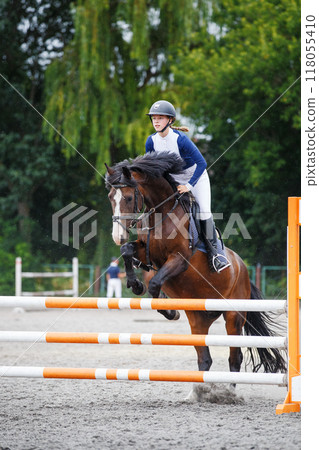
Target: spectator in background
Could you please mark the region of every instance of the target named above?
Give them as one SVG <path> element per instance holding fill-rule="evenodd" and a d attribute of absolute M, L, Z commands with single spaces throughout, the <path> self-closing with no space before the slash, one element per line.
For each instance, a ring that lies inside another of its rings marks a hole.
<path fill-rule="evenodd" d="M 110 266 L 108 268 L 106 272 L 108 274 L 106 275 L 107 281 L 107 298 L 113 297 L 114 293 L 116 298 L 120 298 L 122 295 L 122 287 L 121 278 L 125 278 L 126 274 L 122 272 L 120 272 L 120 269 L 118 265 L 118 260 L 116 257 L 112 257 Z"/>

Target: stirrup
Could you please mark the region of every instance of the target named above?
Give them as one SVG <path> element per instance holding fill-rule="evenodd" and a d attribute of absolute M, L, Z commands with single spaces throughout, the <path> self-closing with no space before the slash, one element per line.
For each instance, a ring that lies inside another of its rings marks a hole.
<path fill-rule="evenodd" d="M 231 264 L 226 257 L 226 256 L 217 253 L 217 254 L 213 256 L 212 263 L 214 270 L 218 273 L 219 273 L 230 266 L 231 266 Z M 218 270 L 216 267 L 215 262 L 216 258 L 217 259 L 222 263 L 224 262 L 226 264 Z M 223 258 L 226 262 L 225 262 L 219 259 L 219 257 Z"/>

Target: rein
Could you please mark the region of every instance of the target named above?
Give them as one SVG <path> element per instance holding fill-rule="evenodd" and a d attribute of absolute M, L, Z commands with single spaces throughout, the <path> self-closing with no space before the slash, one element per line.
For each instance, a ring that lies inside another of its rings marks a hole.
<path fill-rule="evenodd" d="M 128 234 L 135 226 L 136 228 L 138 222 L 144 220 L 154 214 L 156 210 L 178 195 L 178 190 L 164 200 L 146 212 L 144 212 L 137 218 L 131 221 L 128 227 L 124 226 L 120 221 L 122 219 L 128 220 L 128 216 L 112 216 L 112 221 L 118 223 Z M 157 270 L 152 264 L 150 258 L 150 239 L 151 231 L 155 229 L 158 225 L 164 222 L 171 212 L 175 210 L 179 203 L 179 199 L 184 195 L 182 193 L 175 201 L 173 206 L 168 213 L 164 214 L 166 215 L 152 227 L 146 227 L 142 228 L 142 231 L 148 231 L 146 246 L 146 254 L 147 264 L 145 265 L 141 262 L 137 260 L 137 267 L 144 266 L 144 270 Z M 134 209 L 133 213 L 141 212 L 145 206 L 144 197 L 140 192 L 136 186 L 135 188 Z M 142 207 L 140 211 L 138 211 L 138 194 L 140 194 L 142 198 Z M 116 189 L 118 188 L 131 187 L 124 184 L 111 185 Z"/>
<path fill-rule="evenodd" d="M 135 187 L 134 194 L 134 204 L 133 215 L 142 211 L 145 205 L 144 201 L 144 197 L 140 192 L 137 187 Z M 126 216 L 116 216 L 112 215 L 112 221 L 118 223 L 124 229 L 129 233 L 131 228 L 135 225 L 133 225 L 134 220 L 132 221 L 128 227 L 124 226 L 120 221 L 122 219 L 128 219 L 128 217 Z M 122 184 L 119 184 L 115 185 L 110 185 L 116 189 L 121 188 L 129 187 L 128 185 Z M 140 210 L 138 208 L 138 194 L 140 194 L 142 198 L 142 206 Z M 123 195 L 124 199 L 126 198 Z"/>
<path fill-rule="evenodd" d="M 153 207 L 147 212 L 143 212 L 138 218 L 132 220 L 128 227 L 127 227 L 120 222 L 121 219 L 128 219 L 128 216 L 112 216 L 112 221 L 117 223 L 129 233 L 132 228 L 136 227 L 137 223 L 149 217 L 160 207 L 178 195 L 178 192 L 174 192 L 174 193 L 165 199 L 165 200 Z M 140 212 L 145 207 L 144 196 L 140 192 L 137 187 L 135 187 L 134 202 L 134 207 L 133 214 Z M 151 228 L 147 227 L 141 229 L 150 231 L 156 228 L 156 226 L 163 222 L 168 216 L 177 206 L 180 198 L 183 194 L 178 198 L 176 199 L 174 204 L 171 210 L 166 214 L 162 220 L 158 222 Z M 138 210 L 138 194 L 140 194 L 142 198 L 142 206 L 141 210 Z M 118 184 L 116 185 L 112 185 L 115 189 L 120 188 L 129 187 L 128 185 L 122 184 Z"/>
<path fill-rule="evenodd" d="M 150 209 L 147 213 L 143 213 L 141 216 L 136 219 L 132 221 L 131 227 L 135 227 L 139 221 L 141 221 L 150 216 L 160 207 L 176 196 L 179 192 L 175 192 L 163 201 L 154 207 Z M 163 222 L 173 210 L 177 207 L 179 199 L 178 197 L 175 201 L 174 205 L 171 210 L 167 213 L 161 221 L 157 223 L 151 228 L 147 227 L 141 229 L 143 230 L 151 230 L 155 229 L 157 225 Z"/>

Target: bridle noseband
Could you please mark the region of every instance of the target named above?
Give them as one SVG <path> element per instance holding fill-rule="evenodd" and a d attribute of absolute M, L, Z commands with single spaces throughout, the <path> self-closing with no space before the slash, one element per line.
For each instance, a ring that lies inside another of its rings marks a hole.
<path fill-rule="evenodd" d="M 145 212 L 145 206 L 144 197 L 137 187 L 135 187 L 134 200 L 134 214 L 141 212 L 143 213 L 138 217 L 133 219 L 127 227 L 120 222 L 121 218 L 126 220 L 129 218 L 126 216 L 112 216 L 113 223 L 116 222 L 129 234 L 132 229 L 137 226 L 138 222 L 140 222 L 155 213 L 156 209 L 163 205 L 178 195 L 178 191 L 175 192 L 163 201 L 157 205 L 151 208 L 149 211 Z M 176 198 L 173 206 L 168 213 L 163 216 L 160 221 L 156 222 L 153 227 L 145 227 L 141 228 L 141 231 L 147 231 L 146 250 L 146 265 L 140 261 L 134 258 L 137 265 L 136 267 L 144 266 L 144 270 L 149 270 L 151 269 L 156 271 L 157 269 L 152 265 L 150 257 L 150 239 L 151 231 L 155 229 L 158 225 L 164 222 L 171 212 L 175 210 L 179 203 L 180 198 L 185 194 L 181 194 Z M 132 187 L 124 184 L 118 184 L 116 185 L 110 185 L 116 189 L 119 189 L 127 187 Z M 141 195 L 142 199 L 142 206 L 140 210 L 138 210 L 138 195 Z"/>
<path fill-rule="evenodd" d="M 134 207 L 133 214 L 142 213 L 139 217 L 132 219 L 128 227 L 127 227 L 120 222 L 121 219 L 127 220 L 129 216 L 112 216 L 112 221 L 118 223 L 128 234 L 135 227 L 137 226 L 137 223 L 149 217 L 160 207 L 179 194 L 178 191 L 175 192 L 160 203 L 146 212 L 143 211 L 143 207 L 145 211 L 145 206 L 144 197 L 139 190 L 137 186 L 134 189 Z M 172 211 L 174 211 L 178 204 L 180 199 L 183 194 L 181 194 L 175 201 L 174 205 L 170 211 L 166 214 L 163 219 L 150 228 L 148 226 L 142 229 L 150 231 L 156 228 L 157 225 L 165 220 Z M 124 184 L 115 184 L 110 186 L 117 189 L 119 189 L 132 186 Z M 141 209 L 138 209 L 138 195 L 142 196 L 142 205 Z M 122 195 L 124 199 L 126 197 Z"/>
<path fill-rule="evenodd" d="M 133 213 L 131 214 L 136 214 L 142 212 L 145 205 L 144 201 L 144 197 L 138 189 L 137 185 L 134 189 L 134 204 Z M 121 223 L 121 219 L 127 220 L 130 217 L 126 216 L 118 216 L 112 215 L 112 219 L 113 223 L 118 223 L 128 234 L 132 228 L 136 225 L 138 219 L 133 218 L 128 227 L 127 227 Z M 127 187 L 132 187 L 125 184 L 114 184 L 110 186 L 116 189 L 119 189 Z M 142 199 L 142 206 L 139 210 L 138 205 L 138 196 L 140 195 Z M 121 193 L 122 196 L 125 200 L 125 196 Z"/>

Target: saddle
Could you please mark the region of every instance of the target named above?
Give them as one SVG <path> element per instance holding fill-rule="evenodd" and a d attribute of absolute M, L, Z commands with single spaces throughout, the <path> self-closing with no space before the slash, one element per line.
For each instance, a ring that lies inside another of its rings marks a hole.
<path fill-rule="evenodd" d="M 198 204 L 195 198 L 191 192 L 189 192 L 181 196 L 179 200 L 182 207 L 185 213 L 189 215 L 189 228 L 188 232 L 189 236 L 189 248 L 192 248 L 193 254 L 198 250 L 207 253 L 204 243 L 201 238 L 201 226 L 199 217 L 200 209 Z M 133 264 L 136 269 L 140 268 L 146 271 L 152 270 L 156 270 L 150 261 L 146 264 L 133 257 Z M 218 247 L 217 245 L 218 254 L 225 257 L 224 249 L 224 245 L 222 239 L 220 230 L 216 226 L 217 233 L 219 238 L 218 241 Z M 149 254 L 147 251 L 148 258 L 149 260 Z"/>
<path fill-rule="evenodd" d="M 191 206 L 190 215 L 191 213 L 190 220 L 190 227 L 192 219 L 194 222 L 195 228 L 197 232 L 198 238 L 200 237 L 201 233 L 201 228 L 199 216 L 200 210 L 198 203 L 196 201 L 194 196 L 190 192 L 190 208 Z"/>
<path fill-rule="evenodd" d="M 190 208 L 189 215 L 190 213 L 189 232 L 190 240 L 189 247 L 193 249 L 193 255 L 197 249 L 203 252 L 207 253 L 204 243 L 201 237 L 201 233 L 202 233 L 199 216 L 200 211 L 199 206 L 195 199 L 195 198 L 191 192 L 188 191 Z M 225 257 L 224 249 L 224 245 L 221 234 L 220 230 L 216 227 L 218 238 L 217 250 L 220 255 Z"/>

